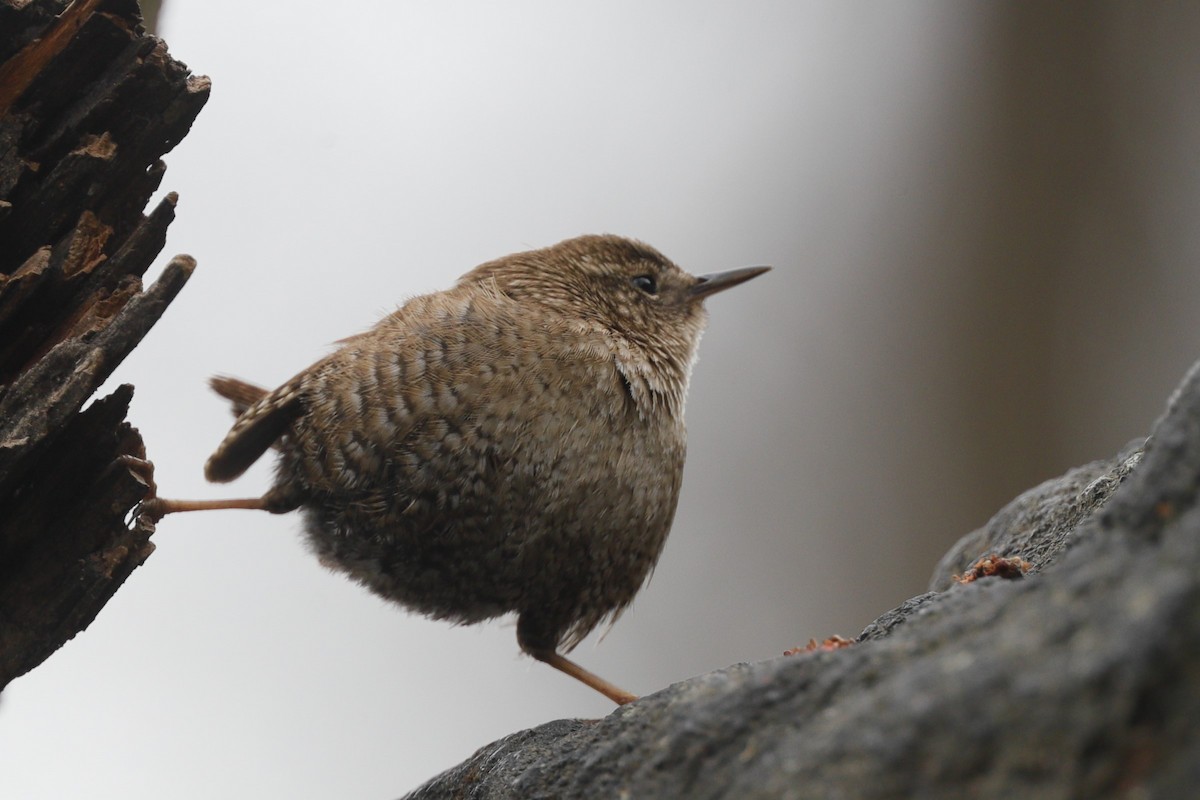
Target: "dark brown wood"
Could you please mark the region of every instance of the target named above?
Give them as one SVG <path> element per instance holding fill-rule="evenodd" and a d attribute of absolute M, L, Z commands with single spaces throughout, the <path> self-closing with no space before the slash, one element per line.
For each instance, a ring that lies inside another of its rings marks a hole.
<path fill-rule="evenodd" d="M 134 0 L 78 0 L 74 2 L 0 0 L 0 687 L 34 667 L 89 624 L 130 573 L 152 553 L 153 524 L 131 513 L 148 493 L 150 478 L 135 465 L 146 456 L 141 437 L 125 418 L 133 388 L 126 385 L 83 409 L 96 390 L 148 332 L 189 278 L 195 264 L 189 256 L 176 256 L 153 285 L 143 288 L 142 277 L 160 252 L 174 214 L 176 195 L 170 194 L 147 215 L 142 213 L 166 170 L 160 158 L 184 137 L 208 96 L 209 82 L 170 57 L 163 42 L 145 32 Z"/>

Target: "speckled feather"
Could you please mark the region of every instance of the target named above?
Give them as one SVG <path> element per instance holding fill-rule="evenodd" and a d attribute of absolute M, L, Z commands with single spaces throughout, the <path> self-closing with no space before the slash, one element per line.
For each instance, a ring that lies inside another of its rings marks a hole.
<path fill-rule="evenodd" d="M 378 594 L 433 617 L 467 623 L 517 611 L 519 637 L 526 648 L 570 648 L 605 618 L 618 616 L 641 587 L 661 552 L 676 508 L 685 454 L 684 398 L 706 312 L 688 293 L 698 281 L 642 243 L 610 236 L 590 236 L 483 264 L 446 291 L 417 297 L 270 393 L 228 378 L 213 385 L 243 413 L 205 468 L 210 480 L 233 480 L 273 444 L 281 453 L 269 500 L 272 511 L 304 508 L 308 541 L 323 562 L 352 576 Z M 629 283 L 637 275 L 652 275 L 657 291 L 650 296 Z"/>

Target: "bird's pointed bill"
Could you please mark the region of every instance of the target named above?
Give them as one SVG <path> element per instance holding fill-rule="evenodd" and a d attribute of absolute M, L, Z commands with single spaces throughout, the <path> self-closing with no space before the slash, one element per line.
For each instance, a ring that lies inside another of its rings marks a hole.
<path fill-rule="evenodd" d="M 699 276 L 690 291 L 691 296 L 698 299 L 703 298 L 745 282 L 770 270 L 770 266 L 755 266 Z"/>

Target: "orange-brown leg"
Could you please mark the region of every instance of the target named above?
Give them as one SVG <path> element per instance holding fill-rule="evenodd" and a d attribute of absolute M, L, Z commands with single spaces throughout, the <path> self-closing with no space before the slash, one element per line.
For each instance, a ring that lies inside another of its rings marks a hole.
<path fill-rule="evenodd" d="M 269 510 L 267 498 L 247 498 L 204 500 L 174 500 L 154 497 L 142 502 L 142 513 L 148 515 L 152 520 L 157 521 L 167 514 L 193 511 L 235 509 L 258 510 Z"/>
<path fill-rule="evenodd" d="M 272 513 L 284 513 L 298 507 L 298 502 L 290 502 L 281 497 L 273 490 L 263 497 L 207 500 L 175 500 L 156 497 L 157 488 L 154 479 L 154 464 L 147 460 L 127 455 L 118 457 L 117 462 L 127 468 L 147 485 L 151 496 L 141 503 L 139 513 L 156 522 L 167 514 L 194 511 L 236 509 L 268 511 Z"/>
<path fill-rule="evenodd" d="M 637 696 L 623 690 L 553 650 L 526 650 L 531 656 L 578 680 L 603 694 L 618 705 L 624 705 L 637 700 Z"/>

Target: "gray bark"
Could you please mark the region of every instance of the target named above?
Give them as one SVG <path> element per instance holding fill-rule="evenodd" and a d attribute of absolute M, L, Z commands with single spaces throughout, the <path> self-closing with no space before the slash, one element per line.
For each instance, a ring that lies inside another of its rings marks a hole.
<path fill-rule="evenodd" d="M 544 798 L 647 797 L 730 798 L 1193 797 L 1200 779 L 1200 609 L 1200 369 L 1197 364 L 1144 444 L 1136 443 L 1109 460 L 1088 464 L 1020 495 L 981 529 L 963 538 L 937 568 L 929 591 L 880 616 L 850 648 L 802 653 L 755 664 L 739 664 L 668 687 L 598 720 L 561 720 L 496 741 L 408 796 L 415 798 Z M 953 580 L 986 553 L 1023 558 L 1031 566 L 1024 576 Z"/>

